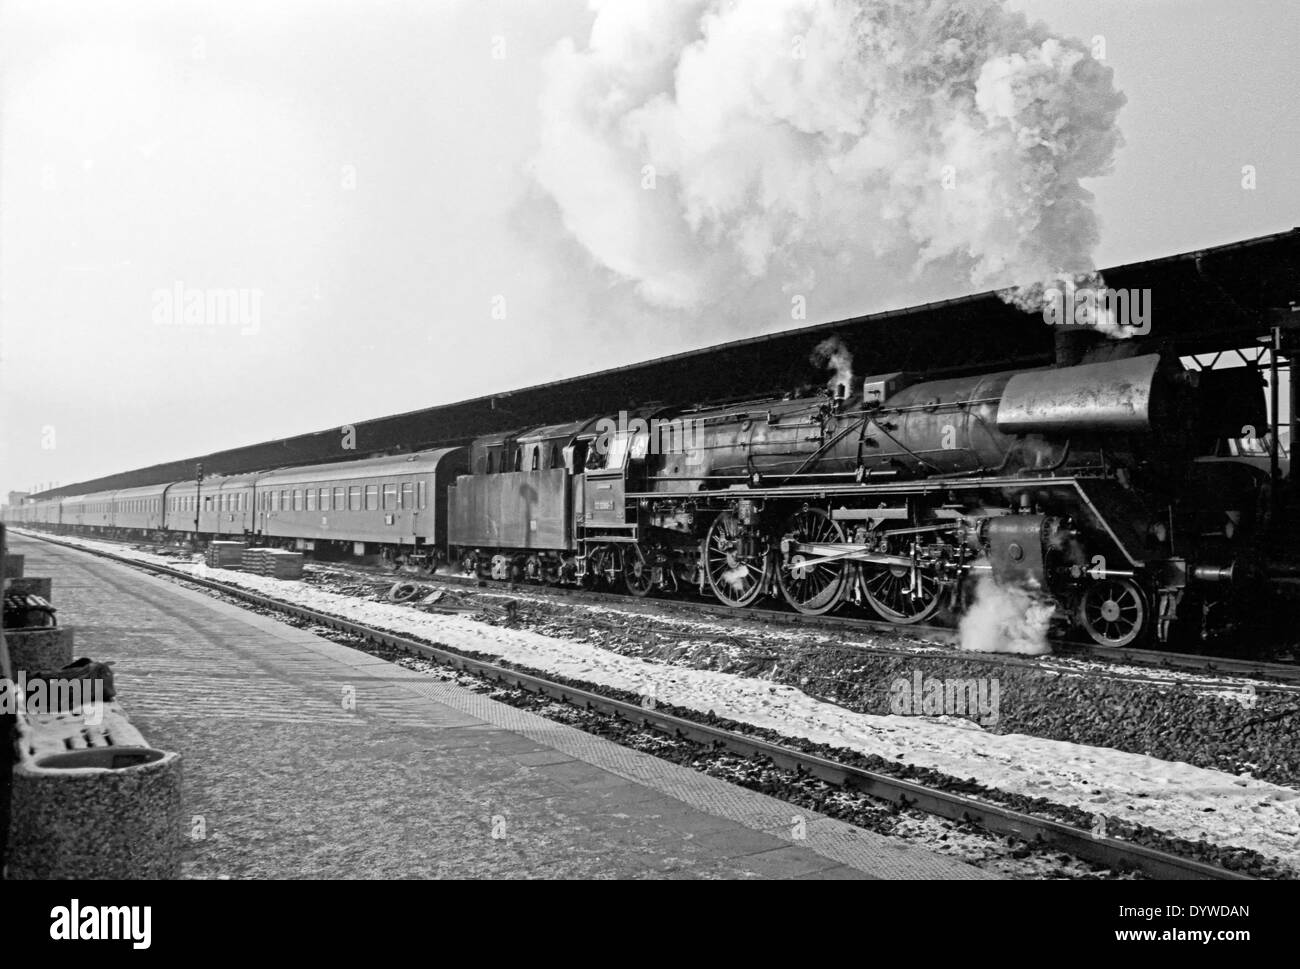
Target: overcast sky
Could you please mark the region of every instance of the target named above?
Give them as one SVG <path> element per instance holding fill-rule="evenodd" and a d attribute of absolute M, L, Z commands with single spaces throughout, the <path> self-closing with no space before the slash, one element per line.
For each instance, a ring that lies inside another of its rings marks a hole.
<path fill-rule="evenodd" d="M 664 53 L 693 22 L 666 28 L 666 2 L 636 3 L 591 36 L 595 14 L 584 0 L 432 2 L 244 0 L 0 3 L 0 491 L 53 482 L 65 484 L 150 464 L 532 384 L 793 326 L 790 295 L 805 294 L 808 324 L 969 292 L 1006 261 L 1008 234 L 978 233 L 973 208 L 956 224 L 929 225 L 921 188 L 903 219 L 918 250 L 897 248 L 893 198 L 878 194 L 858 212 L 801 180 L 809 152 L 854 143 L 860 152 L 819 159 L 823 171 L 846 173 L 833 190 L 849 193 L 855 165 L 906 167 L 906 160 L 879 160 L 892 143 L 922 151 L 931 134 L 971 163 L 955 168 L 959 180 L 992 155 L 964 140 L 969 120 L 939 97 L 893 142 L 832 109 L 883 102 L 884 75 L 859 78 L 870 99 L 832 73 L 808 83 L 800 65 L 746 74 L 769 25 L 759 14 L 726 23 L 681 73 Z M 1053 34 L 1105 50 L 1074 117 L 1086 128 L 1074 147 L 1097 154 L 1084 167 L 1086 253 L 1101 267 L 1230 242 L 1300 225 L 1300 114 L 1295 109 L 1300 6 L 1292 0 L 1009 0 Z M 675 182 L 648 209 L 605 178 L 630 138 Z M 171 326 L 191 292 L 241 291 L 246 315 Z M 816 24 L 813 0 L 782 0 L 828 51 L 836 31 Z M 970 111 L 999 111 L 995 76 L 984 72 Z M 648 96 L 693 77 L 695 100 Z M 1018 31 L 999 23 L 982 43 L 1023 43 Z M 898 270 L 923 248 L 934 260 L 924 274 Z M 827 253 L 816 264 L 800 259 L 802 241 Z M 1242 189 L 1244 165 L 1255 166 L 1257 188 Z M 975 185 L 966 203 L 987 198 L 988 185 Z M 781 210 L 771 226 L 753 214 Z"/>

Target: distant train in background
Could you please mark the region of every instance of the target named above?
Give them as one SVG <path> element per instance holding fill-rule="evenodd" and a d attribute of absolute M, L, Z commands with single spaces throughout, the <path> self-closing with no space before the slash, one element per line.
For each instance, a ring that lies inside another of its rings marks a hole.
<path fill-rule="evenodd" d="M 636 596 L 700 593 L 739 609 L 774 597 L 806 615 L 859 607 L 902 626 L 960 613 L 985 578 L 1055 603 L 1059 618 L 1108 647 L 1206 636 L 1231 624 L 1265 573 L 1260 541 L 1269 527 L 1270 474 L 1255 455 L 1227 453 L 1246 427 L 1267 427 L 1263 390 L 1257 370 L 1187 371 L 1175 356 L 1135 355 L 1119 343 L 1073 365 L 921 381 L 903 372 L 848 379 L 828 389 L 700 407 L 665 407 L 485 436 L 467 446 L 26 503 L 7 510 L 8 521 L 72 532 L 160 539 L 242 539 L 321 552 L 378 555 L 412 569 L 446 567 L 497 579 L 621 588 Z"/>

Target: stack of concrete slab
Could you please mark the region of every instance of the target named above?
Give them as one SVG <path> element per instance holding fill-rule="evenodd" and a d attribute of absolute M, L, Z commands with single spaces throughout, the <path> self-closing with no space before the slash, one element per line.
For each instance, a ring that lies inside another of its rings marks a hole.
<path fill-rule="evenodd" d="M 261 575 L 283 579 L 301 579 L 303 572 L 304 556 L 300 553 L 274 549 L 247 549 L 242 555 L 242 568 L 246 571 Z"/>
<path fill-rule="evenodd" d="M 8 628 L 4 632 L 13 674 L 61 668 L 71 663 L 74 645 L 73 629 L 58 627 L 49 601 L 52 597 L 52 581 L 48 578 L 24 578 L 24 559 L 23 555 L 5 554 L 3 562 L 5 604 L 17 606 L 20 598 L 25 608 L 10 610 L 9 615 L 15 619 L 21 614 L 25 628 Z"/>
<path fill-rule="evenodd" d="M 205 557 L 205 563 L 208 567 L 226 569 L 233 568 L 237 569 L 241 567 L 243 554 L 249 549 L 246 543 L 227 541 L 214 541 L 208 547 Z"/>

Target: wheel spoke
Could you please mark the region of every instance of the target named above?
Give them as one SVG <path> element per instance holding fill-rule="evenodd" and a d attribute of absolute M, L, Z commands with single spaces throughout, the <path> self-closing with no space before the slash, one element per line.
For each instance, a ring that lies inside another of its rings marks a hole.
<path fill-rule="evenodd" d="M 1142 635 L 1147 619 L 1147 609 L 1141 589 L 1129 578 L 1109 578 L 1090 584 L 1085 591 L 1078 614 L 1084 629 L 1097 644 L 1109 647 L 1120 647 L 1130 645 Z"/>
<path fill-rule="evenodd" d="M 741 530 L 739 523 L 731 513 L 724 513 L 714 520 L 705 542 L 706 552 L 705 568 L 707 577 L 716 597 L 724 604 L 733 607 L 742 607 L 751 604 L 762 592 L 767 557 L 761 553 L 756 557 L 757 561 L 746 561 L 739 553 Z"/>
<path fill-rule="evenodd" d="M 813 554 L 799 553 L 779 565 L 777 576 L 784 598 L 796 611 L 811 615 L 825 614 L 841 604 L 847 587 L 846 579 L 850 565 L 843 561 L 822 562 L 809 566 L 802 564 L 809 558 L 818 558 Z M 828 544 L 844 544 L 845 538 L 840 525 L 819 509 L 804 509 L 792 515 L 786 522 L 785 533 L 798 543 L 807 545 Z"/>

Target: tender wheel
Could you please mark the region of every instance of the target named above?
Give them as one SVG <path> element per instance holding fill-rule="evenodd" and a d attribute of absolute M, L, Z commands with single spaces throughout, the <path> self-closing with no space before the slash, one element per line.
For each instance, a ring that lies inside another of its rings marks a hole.
<path fill-rule="evenodd" d="M 808 565 L 804 563 L 816 557 L 808 553 L 796 552 L 778 567 L 778 581 L 787 602 L 799 612 L 809 615 L 822 615 L 836 608 L 843 600 L 851 567 L 846 560 Z M 786 533 L 797 542 L 811 544 L 841 544 L 847 541 L 840 525 L 819 509 L 805 509 L 792 516 L 787 524 Z"/>
<path fill-rule="evenodd" d="M 930 619 L 942 604 L 942 588 L 936 578 L 923 570 L 918 572 L 920 589 L 911 589 L 911 569 L 904 566 L 883 566 L 863 565 L 860 576 L 861 589 L 873 609 L 883 618 L 896 624 L 907 625 L 917 624 Z"/>
<path fill-rule="evenodd" d="M 706 538 L 706 571 L 709 583 L 716 597 L 725 605 L 735 608 L 749 607 L 762 593 L 767 579 L 767 551 L 762 548 L 747 554 L 744 530 L 738 519 L 729 511 L 718 516 L 711 525 Z"/>
<path fill-rule="evenodd" d="M 1118 648 L 1133 644 L 1144 633 L 1147 616 L 1146 598 L 1140 587 L 1131 578 L 1119 577 L 1104 579 L 1090 583 L 1084 592 L 1079 613 L 1083 628 L 1094 641 L 1101 646 Z"/>
<path fill-rule="evenodd" d="M 653 571 L 639 545 L 632 545 L 625 551 L 623 556 L 624 566 L 623 572 L 625 584 L 628 592 L 635 596 L 643 598 L 649 596 L 653 589 Z"/>

